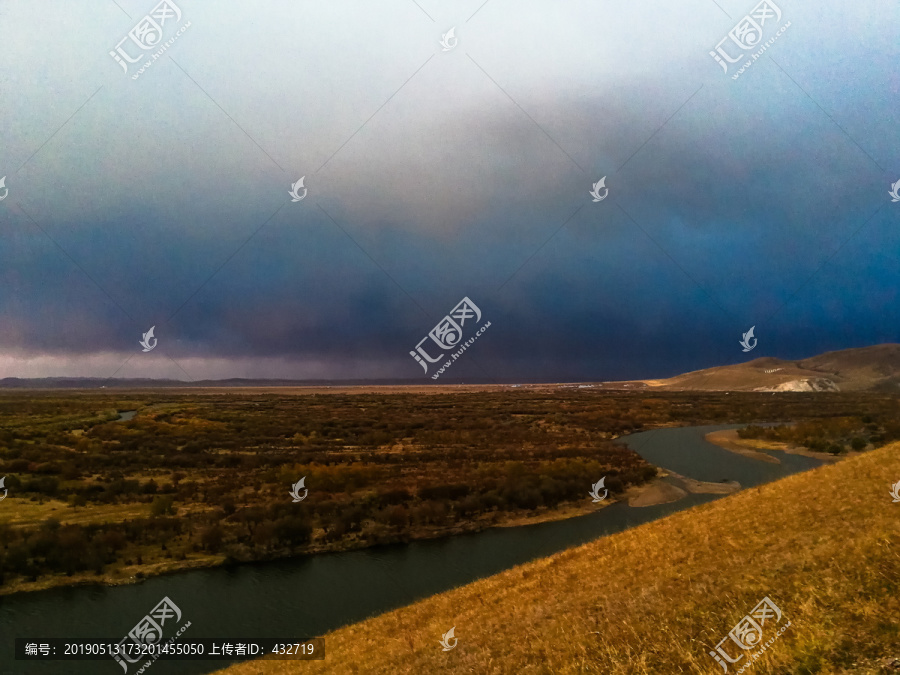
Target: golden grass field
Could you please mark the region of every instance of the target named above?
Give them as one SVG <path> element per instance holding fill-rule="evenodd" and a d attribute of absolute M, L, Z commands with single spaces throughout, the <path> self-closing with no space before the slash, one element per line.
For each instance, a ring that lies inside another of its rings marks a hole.
<path fill-rule="evenodd" d="M 232 675 L 279 675 L 289 673 L 370 673 L 374 675 L 452 673 L 547 675 L 551 674 L 598 673 L 621 675 L 724 672 L 707 653 L 766 595 L 778 605 L 792 625 L 745 673 L 894 673 L 878 664 L 900 657 L 900 503 L 892 503 L 889 487 L 900 479 L 900 442 L 861 455 L 737 494 L 516 568 L 325 635 L 325 661 L 254 661 L 219 671 Z M 454 625 L 458 647 L 444 653 L 438 641 Z M 748 661 L 746 657 L 728 669 L 731 674 Z"/>
<path fill-rule="evenodd" d="M 6 524 L 16 527 L 38 525 L 50 518 L 55 518 L 62 524 L 85 524 L 107 522 L 120 522 L 130 518 L 148 516 L 150 509 L 148 504 L 124 504 L 93 505 L 89 508 L 74 508 L 66 502 L 60 500 L 48 499 L 42 503 L 19 499 L 10 498 L 10 503 L 16 507 L 5 509 L 0 518 L 0 524 Z"/>

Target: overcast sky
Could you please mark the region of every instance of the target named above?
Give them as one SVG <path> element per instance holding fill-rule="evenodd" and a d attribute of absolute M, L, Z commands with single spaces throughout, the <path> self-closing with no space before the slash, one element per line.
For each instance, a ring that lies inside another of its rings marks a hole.
<path fill-rule="evenodd" d="M 463 341 L 491 322 L 439 381 L 481 378 L 499 381 L 595 380 L 656 377 L 763 356 L 800 358 L 828 350 L 900 341 L 900 206 L 887 194 L 900 176 L 900 5 L 891 0 L 755 3 L 751 0 L 601 1 L 468 0 L 290 1 L 177 0 L 177 10 L 143 0 L 0 1 L 0 172 L 9 194 L 0 203 L 0 376 L 367 378 L 431 380 L 409 352 L 466 295 L 483 313 L 463 326 Z M 725 72 L 711 55 L 718 45 L 733 59 L 743 52 L 728 32 L 755 15 L 763 37 Z M 127 37 L 136 24 L 151 26 L 139 39 L 157 38 L 149 13 L 171 45 L 142 73 L 137 69 L 156 52 Z M 738 342 L 752 325 L 759 344 L 747 354 Z M 124 70 L 109 53 L 117 48 L 137 61 Z M 588 192 L 605 175 L 606 198 L 596 203 Z M 306 197 L 294 203 L 288 191 L 303 176 Z M 152 352 L 138 344 L 151 325 L 157 342 Z M 426 353 L 450 355 L 428 339 Z M 750 55 L 775 38 L 756 62 Z"/>

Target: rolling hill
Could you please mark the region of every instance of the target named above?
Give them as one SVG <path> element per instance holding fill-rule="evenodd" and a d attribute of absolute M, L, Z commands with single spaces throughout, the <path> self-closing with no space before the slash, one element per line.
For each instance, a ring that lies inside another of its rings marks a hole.
<path fill-rule="evenodd" d="M 763 357 L 741 364 L 714 367 L 687 373 L 666 379 L 636 381 L 653 389 L 740 391 L 864 391 L 869 390 L 900 391 L 900 344 L 882 344 L 869 347 L 849 349 L 825 353 L 810 358 L 794 361 L 784 360 L 772 357 Z"/>

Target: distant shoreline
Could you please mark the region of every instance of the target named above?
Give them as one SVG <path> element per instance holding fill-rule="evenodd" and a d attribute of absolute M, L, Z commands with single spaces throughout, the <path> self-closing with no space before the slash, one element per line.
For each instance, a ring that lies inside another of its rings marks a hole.
<path fill-rule="evenodd" d="M 711 432 L 705 436 L 705 440 L 726 450 L 744 456 L 772 463 L 781 463 L 780 459 L 759 451 L 762 450 L 781 451 L 787 454 L 799 455 L 820 460 L 824 462 L 834 463 L 844 458 L 861 454 L 857 452 L 848 452 L 841 456 L 837 456 L 830 453 L 813 451 L 800 447 L 776 441 L 749 439 L 743 439 L 739 437 L 737 429 Z"/>

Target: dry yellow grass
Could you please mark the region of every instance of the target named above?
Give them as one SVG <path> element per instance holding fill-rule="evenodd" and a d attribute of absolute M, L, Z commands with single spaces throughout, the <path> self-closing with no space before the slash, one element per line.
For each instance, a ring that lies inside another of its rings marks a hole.
<path fill-rule="evenodd" d="M 0 511 L 0 524 L 6 524 L 15 527 L 37 527 L 51 518 L 57 519 L 63 525 L 77 524 L 81 525 L 122 522 L 126 520 L 146 518 L 151 515 L 151 503 L 95 504 L 76 508 L 65 502 L 49 498 L 42 503 L 10 497 L 8 502 L 9 508 Z M 190 512 L 207 511 L 211 508 L 203 504 L 178 504 L 179 514 Z"/>
<path fill-rule="evenodd" d="M 61 524 L 84 524 L 110 522 L 121 522 L 125 520 L 150 516 L 150 504 L 133 503 L 123 504 L 93 505 L 86 507 L 74 508 L 66 502 L 52 499 L 47 499 L 42 503 L 16 498 L 9 498 L 9 505 L 16 508 L 8 508 L 0 512 L 0 524 L 7 524 L 15 527 L 36 526 L 51 518 L 59 520 Z"/>
<path fill-rule="evenodd" d="M 279 675 L 285 673 L 466 673 L 539 675 L 581 673 L 642 674 L 723 672 L 707 652 L 766 595 L 778 604 L 793 625 L 748 671 L 754 673 L 877 673 L 876 660 L 900 656 L 900 504 L 891 503 L 888 486 L 900 479 L 900 442 L 884 448 L 735 495 L 548 557 L 325 635 L 327 660 L 321 662 L 255 661 L 225 669 L 228 675 Z M 437 640 L 454 625 L 459 646 L 443 653 Z"/>

